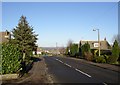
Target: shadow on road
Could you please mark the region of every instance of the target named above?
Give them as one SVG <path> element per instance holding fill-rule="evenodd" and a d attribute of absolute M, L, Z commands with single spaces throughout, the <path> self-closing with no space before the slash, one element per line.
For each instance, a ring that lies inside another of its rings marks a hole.
<path fill-rule="evenodd" d="M 31 57 L 31 60 L 33 60 L 33 62 L 28 64 L 26 67 L 26 73 L 27 73 L 32 69 L 33 65 L 35 62 L 39 62 L 43 60 L 42 59 L 35 57 Z"/>
<path fill-rule="evenodd" d="M 38 62 L 42 60 L 42 59 L 35 57 L 31 57 L 31 60 L 33 60 L 33 62 Z"/>

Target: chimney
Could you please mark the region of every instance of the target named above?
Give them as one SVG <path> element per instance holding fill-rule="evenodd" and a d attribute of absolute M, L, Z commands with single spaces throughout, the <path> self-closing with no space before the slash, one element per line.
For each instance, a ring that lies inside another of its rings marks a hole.
<path fill-rule="evenodd" d="M 104 41 L 106 41 L 106 37 L 105 36 Z"/>

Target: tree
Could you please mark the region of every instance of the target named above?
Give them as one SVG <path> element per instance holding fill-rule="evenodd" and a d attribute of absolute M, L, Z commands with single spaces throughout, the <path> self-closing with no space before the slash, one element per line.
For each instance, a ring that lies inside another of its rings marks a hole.
<path fill-rule="evenodd" d="M 90 46 L 88 42 L 84 44 L 84 46 L 83 44 L 81 48 L 82 50 L 82 56 L 85 56 L 84 54 L 86 53 L 84 52 L 90 52 Z"/>
<path fill-rule="evenodd" d="M 109 57 L 107 62 L 110 63 L 116 63 L 119 57 L 119 48 L 117 40 L 115 40 L 112 48 L 112 56 Z"/>
<path fill-rule="evenodd" d="M 73 42 L 72 40 L 69 40 L 67 44 L 67 48 L 68 46 L 70 48 Z"/>
<path fill-rule="evenodd" d="M 70 48 L 70 56 L 76 56 L 78 52 L 78 44 L 72 44 Z"/>
<path fill-rule="evenodd" d="M 84 46 L 83 44 L 81 48 L 82 52 L 82 56 L 87 60 L 91 61 L 92 59 L 92 53 L 91 52 L 89 43 L 88 42 L 84 44 Z"/>
<path fill-rule="evenodd" d="M 116 62 L 119 56 L 119 48 L 117 40 L 115 40 L 112 48 L 112 57 L 113 55 L 116 59 Z"/>
<path fill-rule="evenodd" d="M 69 55 L 70 54 L 69 50 L 70 52 L 70 48 L 71 46 L 73 41 L 71 40 L 69 40 L 67 44 L 66 50 L 65 54 Z"/>
<path fill-rule="evenodd" d="M 35 51 L 36 45 L 37 36 L 38 35 L 34 34 L 33 29 L 33 27 L 28 25 L 30 24 L 28 23 L 25 16 L 21 16 L 20 20 L 19 21 L 18 26 L 15 26 L 17 27 L 13 29 L 12 34 L 13 32 L 13 38 L 15 39 L 11 40 L 15 43 L 13 44 L 17 44 L 19 47 L 23 55 L 23 62 L 25 58 L 26 60 L 28 58 L 29 60 L 30 52 L 31 54 L 34 49 Z"/>
<path fill-rule="evenodd" d="M 59 50 L 61 54 L 65 54 L 65 48 L 63 47 L 62 46 Z"/>
<path fill-rule="evenodd" d="M 120 48 L 120 34 L 116 35 L 114 35 L 112 41 L 118 40 L 117 41 L 119 45 Z"/>

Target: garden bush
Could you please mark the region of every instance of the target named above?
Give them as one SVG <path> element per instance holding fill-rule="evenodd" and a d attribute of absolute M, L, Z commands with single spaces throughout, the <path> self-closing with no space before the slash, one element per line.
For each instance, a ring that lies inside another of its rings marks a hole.
<path fill-rule="evenodd" d="M 107 61 L 107 63 L 112 64 L 116 63 L 117 62 L 115 57 L 111 55 L 111 57 L 110 55 Z"/>
<path fill-rule="evenodd" d="M 70 56 L 75 57 L 77 56 L 78 50 L 78 44 L 72 44 L 70 48 Z"/>
<path fill-rule="evenodd" d="M 15 73 L 19 72 L 21 67 L 21 62 L 22 56 L 18 47 L 15 45 L 7 43 L 3 43 L 5 44 L 2 44 L 2 48 L 1 52 L 2 56 L 2 74 Z"/>
<path fill-rule="evenodd" d="M 82 55 L 86 60 L 91 61 L 93 60 L 93 55 L 92 55 L 89 43 L 88 42 L 86 43 L 83 45 L 82 44 L 81 51 Z"/>
<path fill-rule="evenodd" d="M 85 59 L 89 61 L 92 61 L 93 60 L 93 56 L 91 52 L 85 52 L 84 55 L 85 55 Z"/>
<path fill-rule="evenodd" d="M 106 63 L 106 61 L 103 55 L 99 56 L 95 56 L 94 58 L 96 63 Z"/>

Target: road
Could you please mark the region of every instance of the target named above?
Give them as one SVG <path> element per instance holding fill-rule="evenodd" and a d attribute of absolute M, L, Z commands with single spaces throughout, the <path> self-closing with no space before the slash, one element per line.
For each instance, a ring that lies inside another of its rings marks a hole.
<path fill-rule="evenodd" d="M 116 83 L 120 82 L 118 80 L 118 76 L 120 76 L 120 73 L 110 70 L 101 68 L 102 67 L 98 67 L 84 62 L 82 62 L 78 60 L 73 59 L 69 57 L 68 58 L 64 57 L 46 57 L 48 56 L 44 57 L 45 61 L 47 65 L 49 75 L 52 77 L 54 83 L 99 83 L 101 85 L 110 85 L 107 83 Z"/>

